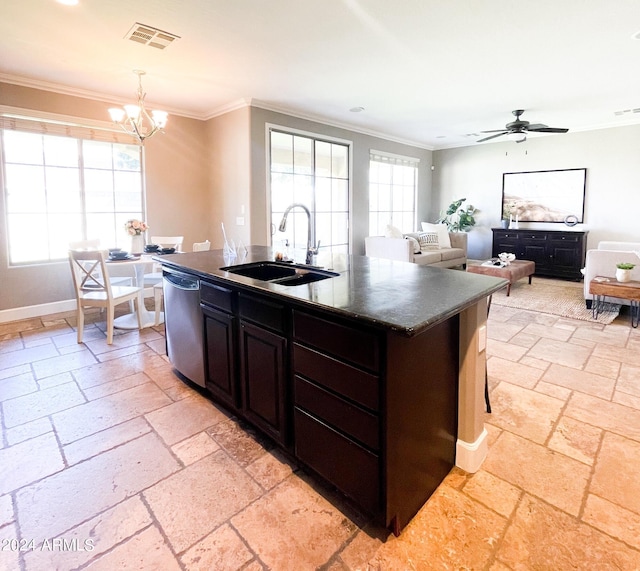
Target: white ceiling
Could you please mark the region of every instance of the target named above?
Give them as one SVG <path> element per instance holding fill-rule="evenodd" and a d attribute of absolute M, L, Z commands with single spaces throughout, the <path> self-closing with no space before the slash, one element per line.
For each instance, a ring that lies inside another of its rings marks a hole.
<path fill-rule="evenodd" d="M 640 40 L 634 37 L 640 30 L 640 0 L 82 0 L 74 8 L 49 0 L 2 0 L 0 10 L 0 80 L 122 103 L 133 99 L 138 81 L 132 70 L 143 69 L 148 107 L 160 107 L 174 114 L 207 119 L 243 101 L 435 149 L 476 143 L 480 130 L 498 129 L 513 120 L 512 109 L 526 109 L 523 119 L 573 131 L 640 123 Z M 181 36 L 164 51 L 142 45 L 123 38 L 136 21 Z M 360 114 L 348 111 L 357 105 L 366 108 Z M 632 109 L 639 110 L 617 116 L 614 112 Z"/>

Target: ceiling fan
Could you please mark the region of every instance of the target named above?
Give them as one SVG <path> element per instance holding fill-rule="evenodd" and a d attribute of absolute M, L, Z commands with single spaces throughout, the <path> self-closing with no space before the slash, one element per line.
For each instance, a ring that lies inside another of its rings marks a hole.
<path fill-rule="evenodd" d="M 569 132 L 567 128 L 555 128 L 542 124 L 531 124 L 525 120 L 521 120 L 520 117 L 524 112 L 524 110 L 513 110 L 512 113 L 516 118 L 516 120 L 506 124 L 504 129 L 485 131 L 481 133 L 497 133 L 481 139 L 476 142 L 483 142 L 506 134 L 512 140 L 518 143 L 525 141 L 527 132 L 563 133 Z"/>

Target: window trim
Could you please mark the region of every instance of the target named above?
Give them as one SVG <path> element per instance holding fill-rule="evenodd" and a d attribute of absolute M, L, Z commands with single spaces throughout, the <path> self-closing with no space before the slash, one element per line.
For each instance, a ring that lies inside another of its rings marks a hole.
<path fill-rule="evenodd" d="M 115 130 L 110 123 L 36 111 L 0 105 L 0 131 L 15 131 L 33 134 L 67 137 L 79 141 L 85 140 L 105 143 L 126 145 L 140 147 L 141 210 L 143 220 L 147 215 L 146 182 L 146 165 L 144 145 L 129 135 L 120 130 Z M 65 257 L 17 262 L 11 260 L 9 229 L 9 215 L 6 197 L 3 145 L 0 145 L 0 214 L 3 218 L 6 263 L 8 269 L 13 269 L 60 264 L 66 261 Z M 86 234 L 86 209 L 82 190 L 82 231 Z M 80 161 L 78 168 L 82 173 L 84 163 Z"/>
<path fill-rule="evenodd" d="M 272 207 L 271 202 L 271 155 L 270 134 L 273 130 L 293 135 L 298 135 L 311 138 L 317 141 L 344 145 L 348 147 L 348 166 L 349 170 L 348 187 L 348 206 L 349 210 L 348 221 L 348 253 L 351 254 L 353 250 L 353 141 L 314 132 L 268 122 L 265 122 L 265 186 L 266 194 L 265 198 L 266 230 L 266 244 L 273 247 L 273 235 L 271 231 L 272 227 L 280 221 L 273 223 L 271 216 Z"/>
<path fill-rule="evenodd" d="M 414 157 L 376 150 L 372 148 L 369 151 L 369 174 L 371 171 L 371 162 L 374 161 L 383 163 L 384 161 L 378 159 L 387 159 L 388 164 L 408 166 L 415 168 L 413 225 L 413 230 L 417 229 L 418 217 L 418 204 L 419 184 L 420 158 Z M 369 201 L 371 194 L 371 182 L 369 177 L 369 183 L 367 188 L 368 198 L 368 209 L 367 213 L 368 219 L 368 226 L 371 215 L 371 206 Z M 371 235 L 371 228 L 368 228 L 368 234 Z"/>

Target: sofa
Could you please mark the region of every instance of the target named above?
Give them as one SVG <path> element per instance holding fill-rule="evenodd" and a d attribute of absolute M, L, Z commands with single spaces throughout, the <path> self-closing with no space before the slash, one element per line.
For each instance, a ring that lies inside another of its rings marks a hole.
<path fill-rule="evenodd" d="M 593 297 L 589 292 L 589 285 L 593 278 L 599 275 L 613 277 L 616 272 L 616 264 L 624 262 L 635 264 L 636 266 L 632 271 L 631 276 L 633 280 L 640 280 L 640 242 L 623 242 L 601 241 L 595 249 L 587 250 L 586 257 L 585 267 L 583 271 L 584 277 L 584 297 L 587 308 L 591 308 Z M 611 297 L 607 297 L 607 301 L 620 304 L 630 305 L 630 301 Z"/>
<path fill-rule="evenodd" d="M 467 257 L 467 234 L 463 232 L 447 232 L 450 244 L 437 243 L 439 246 L 421 250 L 419 240 L 421 233 L 411 233 L 405 234 L 400 237 L 374 236 L 365 237 L 365 256 L 410 262 L 423 265 L 430 265 L 445 268 L 452 268 L 460 266 L 466 269 Z"/>

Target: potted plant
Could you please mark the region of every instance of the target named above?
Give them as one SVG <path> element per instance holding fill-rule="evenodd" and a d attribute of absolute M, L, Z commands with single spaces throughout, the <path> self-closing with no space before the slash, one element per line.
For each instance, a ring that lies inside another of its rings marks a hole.
<path fill-rule="evenodd" d="M 632 263 L 628 263 L 624 262 L 625 263 L 620 263 L 616 264 L 616 280 L 619 282 L 627 282 L 631 281 L 631 272 L 636 265 Z"/>
<path fill-rule="evenodd" d="M 477 210 L 474 206 L 470 205 L 463 207 L 462 203 L 466 201 L 466 197 L 452 202 L 447 209 L 436 222 L 446 224 L 449 232 L 465 232 L 471 229 L 476 223 L 474 216 Z"/>

